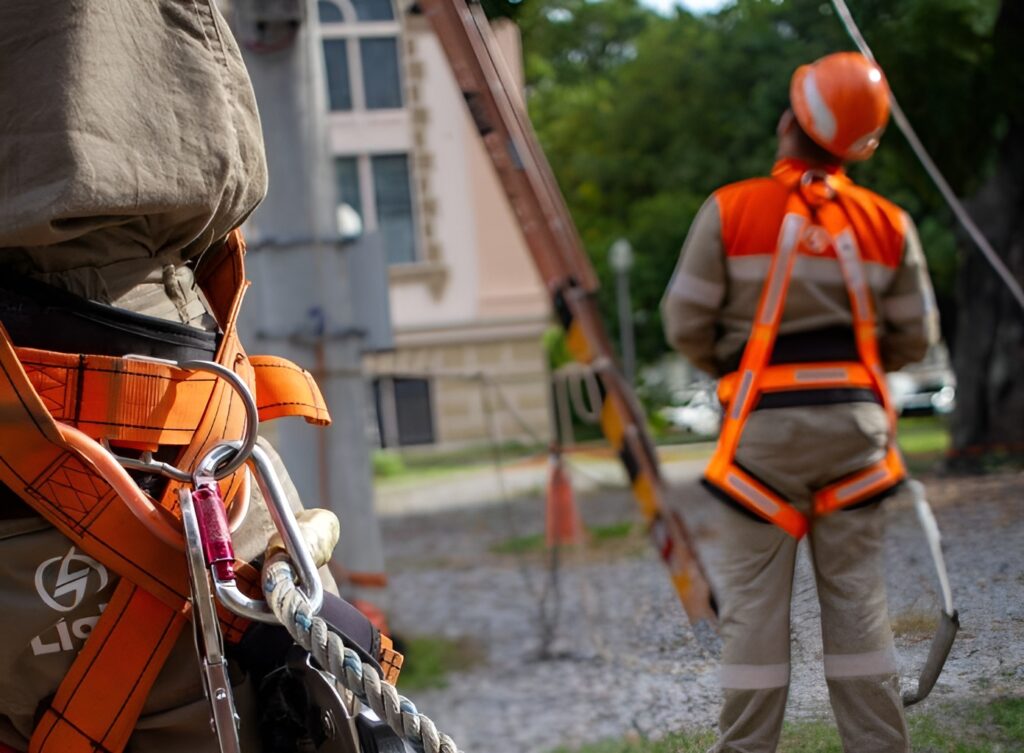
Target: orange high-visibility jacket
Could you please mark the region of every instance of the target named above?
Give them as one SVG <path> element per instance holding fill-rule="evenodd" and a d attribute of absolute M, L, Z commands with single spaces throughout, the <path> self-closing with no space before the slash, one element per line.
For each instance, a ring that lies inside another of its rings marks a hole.
<path fill-rule="evenodd" d="M 734 369 L 747 338 L 777 242 L 787 195 L 808 165 L 788 158 L 775 164 L 771 177 L 757 178 L 722 187 L 707 200 L 694 221 L 662 304 L 663 322 L 668 342 L 697 367 L 717 377 Z M 917 232 L 910 217 L 889 201 L 852 183 L 841 170 L 832 169 L 831 178 L 842 183 L 855 209 L 853 219 L 859 244 L 875 257 L 864 264 L 879 326 L 879 344 L 883 363 L 888 372 L 921 359 L 939 334 L 933 294 Z M 852 325 L 849 300 L 833 250 L 815 253 L 805 244 L 797 258 L 780 327 L 780 336 Z"/>
<path fill-rule="evenodd" d="M 733 465 L 733 457 L 747 414 L 758 407 L 819 404 L 871 399 L 887 406 L 883 371 L 921 358 L 938 331 L 934 300 L 916 233 L 909 217 L 890 202 L 852 183 L 840 169 L 809 171 L 810 166 L 792 159 L 777 163 L 771 176 L 729 185 L 714 193 L 695 221 L 663 303 L 663 314 L 668 340 L 699 367 L 721 377 L 720 394 L 726 409 L 719 449 L 708 468 L 707 480 L 755 513 L 800 536 L 807 522 L 774 493 Z M 818 514 L 861 501 L 898 481 L 904 471 L 893 448 L 883 461 L 835 489 L 822 490 L 814 502 Z"/>

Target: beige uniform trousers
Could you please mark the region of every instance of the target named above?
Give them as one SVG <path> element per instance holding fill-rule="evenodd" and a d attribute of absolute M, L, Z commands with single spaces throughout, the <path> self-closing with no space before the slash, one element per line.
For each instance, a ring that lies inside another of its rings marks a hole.
<path fill-rule="evenodd" d="M 848 753 L 906 753 L 909 749 L 908 734 L 899 692 L 892 634 L 887 611 L 883 558 L 883 514 L 878 504 L 814 519 L 808 535 L 820 606 L 825 675 L 844 750 Z M 716 507 L 710 516 L 717 543 L 705 556 L 719 601 L 723 649 L 721 674 L 724 702 L 720 717 L 720 739 L 713 751 L 725 753 L 772 753 L 778 745 L 790 679 L 790 609 L 797 541 L 773 525 L 757 521 L 723 504 L 708 502 Z M 835 479 L 881 459 L 888 439 L 887 419 L 881 407 L 871 403 L 848 404 L 763 410 L 750 415 L 737 455 L 737 461 L 804 511 L 809 511 L 812 491 Z"/>

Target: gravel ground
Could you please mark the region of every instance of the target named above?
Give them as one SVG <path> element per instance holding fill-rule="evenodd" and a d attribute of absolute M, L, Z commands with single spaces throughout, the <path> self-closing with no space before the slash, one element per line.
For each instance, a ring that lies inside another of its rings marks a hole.
<path fill-rule="evenodd" d="M 464 511 L 388 519 L 383 526 L 392 578 L 392 624 L 399 633 L 443 636 L 466 642 L 484 658 L 472 669 L 451 676 L 447 688 L 415 693 L 415 702 L 470 753 L 542 753 L 557 747 L 637 732 L 654 737 L 678 729 L 714 726 L 718 701 L 716 663 L 694 640 L 659 560 L 639 533 L 565 556 L 559 570 L 559 616 L 553 640 L 542 641 L 538 606 L 549 575 L 542 555 L 497 555 L 490 550 L 498 542 L 541 530 L 543 513 L 540 499 L 527 499 Z M 1024 473 L 983 477 L 925 480 L 944 538 L 945 551 L 962 628 L 939 684 L 922 708 L 953 699 L 1019 694 L 1024 688 Z M 937 586 L 926 547 L 909 500 L 898 497 L 888 502 L 887 554 L 891 614 L 897 627 L 901 674 L 911 687 L 928 650 L 931 618 L 938 613 Z M 793 673 L 788 718 L 823 716 L 828 713 L 814 586 L 804 548 L 798 567 L 793 608 Z M 591 527 L 636 518 L 626 491 L 610 490 L 592 494 L 580 502 L 581 512 Z M 705 499 L 692 483 L 678 487 L 679 498 Z M 549 658 L 537 658 L 544 642 Z"/>

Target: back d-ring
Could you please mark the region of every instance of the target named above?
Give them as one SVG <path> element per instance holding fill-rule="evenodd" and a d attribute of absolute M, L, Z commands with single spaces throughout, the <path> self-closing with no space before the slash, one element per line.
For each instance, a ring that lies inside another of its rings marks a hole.
<path fill-rule="evenodd" d="M 213 477 L 219 480 L 231 475 L 245 464 L 253 452 L 258 436 L 259 422 L 258 409 L 254 396 L 246 383 L 240 376 L 223 365 L 211 361 L 194 360 L 181 362 L 177 367 L 182 369 L 212 373 L 227 381 L 242 399 L 246 415 L 245 432 L 233 456 L 226 459 L 214 470 Z"/>
<path fill-rule="evenodd" d="M 257 441 L 259 425 L 258 409 L 253 394 L 243 379 L 225 366 L 211 361 L 193 360 L 178 362 L 171 360 L 140 355 L 128 354 L 123 359 L 128 360 L 157 364 L 188 371 L 200 371 L 211 373 L 227 382 L 242 400 L 246 415 L 245 430 L 240 441 L 232 442 L 233 454 L 221 459 L 216 467 L 210 470 L 214 479 L 219 480 L 231 475 L 245 464 L 251 455 Z M 194 471 L 186 471 L 168 463 L 153 460 L 150 453 L 143 453 L 142 458 L 129 458 L 114 454 L 118 462 L 127 469 L 162 475 L 177 481 L 187 483 L 192 481 Z"/>

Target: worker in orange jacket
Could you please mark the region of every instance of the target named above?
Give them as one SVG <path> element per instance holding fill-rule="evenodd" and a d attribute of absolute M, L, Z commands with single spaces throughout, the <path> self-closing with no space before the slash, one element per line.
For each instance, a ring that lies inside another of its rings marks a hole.
<path fill-rule="evenodd" d="M 851 182 L 842 165 L 871 157 L 888 120 L 888 87 L 881 70 L 858 53 L 837 53 L 799 68 L 792 77 L 789 107 L 779 120 L 777 160 L 770 175 L 717 189 L 696 215 L 661 307 L 667 340 L 697 367 L 717 377 L 725 414 L 719 444 L 705 475 L 705 485 L 724 503 L 712 510 L 721 543 L 706 555 L 720 604 L 723 653 L 720 678 L 724 696 L 717 751 L 762 753 L 776 750 L 790 679 L 790 607 L 797 543 L 805 534 L 809 541 L 821 611 L 824 671 L 845 751 L 861 753 L 903 753 L 909 749 L 885 594 L 882 501 L 906 475 L 894 441 L 895 420 L 883 373 L 921 359 L 938 337 L 936 307 L 917 233 L 909 216 L 889 201 Z"/>

